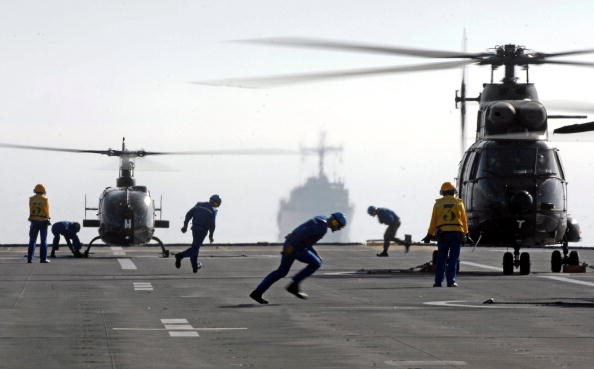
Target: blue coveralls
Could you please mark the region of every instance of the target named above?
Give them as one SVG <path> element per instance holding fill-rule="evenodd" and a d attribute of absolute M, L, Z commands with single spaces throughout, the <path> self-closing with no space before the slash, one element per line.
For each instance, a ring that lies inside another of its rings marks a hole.
<path fill-rule="evenodd" d="M 458 265 L 460 252 L 460 246 L 463 234 L 462 232 L 454 231 L 447 231 L 445 232 L 441 232 L 438 236 L 438 250 L 435 280 L 435 285 L 441 285 L 444 277 L 444 271 L 448 285 L 453 285 L 456 281 L 456 270 Z"/>
<path fill-rule="evenodd" d="M 75 230 L 74 222 L 62 221 L 53 224 L 51 230 L 54 237 L 52 251 L 58 250 L 59 246 L 60 236 L 63 236 L 67 243 L 67 244 L 73 253 L 80 251 L 81 245 L 80 241 Z"/>
<path fill-rule="evenodd" d="M 391 241 L 396 240 L 395 236 L 397 231 L 400 226 L 400 220 L 398 216 L 392 210 L 385 208 L 377 208 L 378 223 L 388 225 L 384 234 L 384 240 L 383 251 L 387 252 Z"/>
<path fill-rule="evenodd" d="M 320 267 L 322 262 L 312 246 L 321 239 L 326 234 L 328 227 L 327 222 L 327 218 L 322 216 L 316 216 L 296 228 L 293 232 L 286 236 L 280 266 L 263 279 L 261 283 L 257 286 L 256 291 L 262 294 L 274 283 L 287 275 L 294 261 L 298 260 L 309 265 L 296 274 L 293 278 L 294 283 L 298 284 L 306 278 L 310 276 Z"/>
<path fill-rule="evenodd" d="M 46 220 L 31 220 L 29 235 L 30 239 L 29 238 L 28 256 L 27 254 L 28 261 L 31 261 L 34 255 L 36 244 L 37 236 L 40 235 L 40 260 L 43 261 L 47 259 L 47 230 L 49 222 Z"/>
<path fill-rule="evenodd" d="M 189 257 L 190 259 L 193 270 L 198 270 L 198 263 L 197 261 L 200 248 L 208 232 L 212 236 L 215 229 L 215 222 L 217 211 L 209 202 L 198 202 L 194 207 L 187 212 L 184 222 L 184 227 L 187 227 L 188 222 L 192 219 L 192 228 L 193 241 L 191 247 L 178 254 L 182 257 Z"/>

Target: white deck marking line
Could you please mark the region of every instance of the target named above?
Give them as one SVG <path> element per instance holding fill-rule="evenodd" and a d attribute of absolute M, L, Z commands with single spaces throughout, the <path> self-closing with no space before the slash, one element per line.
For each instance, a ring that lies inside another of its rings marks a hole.
<path fill-rule="evenodd" d="M 488 304 L 480 305 L 464 304 L 465 300 L 454 300 L 452 301 L 430 301 L 422 303 L 425 305 L 445 307 L 461 307 L 489 309 L 516 309 L 529 308 L 533 308 L 533 306 L 523 305 L 496 305 Z"/>
<path fill-rule="evenodd" d="M 590 282 L 573 279 L 566 277 L 546 275 L 538 275 L 537 277 L 541 278 L 554 280 L 573 284 L 589 286 L 594 288 L 594 282 Z M 487 265 L 469 262 L 460 261 L 461 264 L 464 264 L 478 267 L 491 270 L 502 270 L 499 268 Z"/>
<path fill-rule="evenodd" d="M 133 282 L 133 286 L 135 291 L 152 291 L 154 290 L 152 284 L 149 282 Z"/>
<path fill-rule="evenodd" d="M 488 265 L 471 262 L 464 261 L 460 261 L 460 264 L 466 265 L 473 266 L 485 269 L 500 271 L 502 271 L 502 268 L 496 267 L 495 267 Z"/>
<path fill-rule="evenodd" d="M 189 324 L 165 324 L 165 329 L 170 330 L 193 330 L 194 328 Z"/>
<path fill-rule="evenodd" d="M 161 319 L 161 323 L 164 324 L 187 324 L 189 323 L 187 319 Z"/>
<path fill-rule="evenodd" d="M 111 329 L 113 330 L 120 331 L 168 331 L 168 329 L 164 328 L 147 328 L 125 327 L 115 327 Z M 248 328 L 242 327 L 234 328 L 236 327 L 224 328 L 212 327 L 214 328 L 192 328 L 191 331 L 217 331 L 240 330 L 248 330 Z M 190 331 L 190 329 L 187 330 Z"/>
<path fill-rule="evenodd" d="M 415 368 L 420 367 L 441 366 L 439 367 L 448 366 L 465 366 L 468 364 L 464 361 L 446 361 L 442 360 L 428 361 L 405 361 L 391 360 L 389 361 L 385 361 L 384 363 L 391 366 L 403 367 L 408 368 L 413 367 Z"/>
<path fill-rule="evenodd" d="M 564 282 L 571 283 L 579 285 L 583 285 L 587 286 L 594 287 L 594 283 L 579 280 L 571 279 L 566 277 L 548 276 L 539 276 L 540 278 L 544 278 Z"/>
<path fill-rule="evenodd" d="M 111 246 L 110 248 L 113 252 L 114 256 L 125 256 L 126 254 L 123 250 L 123 248 L 118 246 Z"/>
<path fill-rule="evenodd" d="M 199 335 L 197 332 L 191 331 L 170 331 L 168 332 L 171 338 L 172 337 L 199 337 Z"/>
<path fill-rule="evenodd" d="M 136 270 L 137 268 L 135 264 L 133 263 L 131 259 L 125 258 L 119 258 L 117 259 L 120 264 L 121 268 L 125 270 Z"/>

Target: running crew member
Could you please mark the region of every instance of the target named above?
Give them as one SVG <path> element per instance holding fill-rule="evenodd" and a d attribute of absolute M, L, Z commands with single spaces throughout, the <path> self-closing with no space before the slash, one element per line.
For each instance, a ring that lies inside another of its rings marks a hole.
<path fill-rule="evenodd" d="M 384 224 L 388 226 L 385 231 L 383 238 L 384 239 L 383 250 L 381 253 L 377 254 L 378 257 L 388 257 L 388 250 L 391 241 L 402 242 L 395 237 L 397 231 L 401 224 L 399 218 L 394 211 L 386 208 L 377 208 L 373 206 L 369 206 L 367 210 L 368 214 L 373 217 L 377 215 L 380 224 Z M 409 248 L 409 244 L 405 246 L 405 251 L 408 252 Z"/>
<path fill-rule="evenodd" d="M 326 233 L 328 228 L 333 232 L 341 229 L 347 224 L 347 220 L 341 212 L 334 213 L 329 217 L 317 216 L 309 220 L 298 227 L 286 237 L 283 248 L 281 262 L 279 267 L 268 275 L 262 281 L 249 296 L 260 304 L 269 304 L 262 296 L 271 285 L 287 275 L 294 261 L 297 260 L 307 264 L 307 266 L 293 277 L 293 282 L 285 289 L 290 293 L 301 299 L 307 298 L 307 295 L 301 291 L 299 284 L 305 279 L 313 274 L 321 265 L 321 259 L 313 247 Z"/>
<path fill-rule="evenodd" d="M 189 257 L 192 267 L 193 272 L 197 273 L 198 269 L 203 265 L 197 261 L 200 248 L 207 234 L 209 235 L 210 244 L 214 241 L 213 236 L 215 229 L 215 224 L 217 209 L 221 203 L 221 198 L 215 194 L 210 197 L 209 202 L 199 202 L 191 209 L 187 213 L 185 218 L 183 227 L 181 229 L 182 233 L 186 232 L 189 221 L 192 219 L 192 228 L 193 241 L 191 247 L 182 252 L 175 255 L 175 267 L 179 269 L 181 266 L 181 260 L 185 257 Z"/>

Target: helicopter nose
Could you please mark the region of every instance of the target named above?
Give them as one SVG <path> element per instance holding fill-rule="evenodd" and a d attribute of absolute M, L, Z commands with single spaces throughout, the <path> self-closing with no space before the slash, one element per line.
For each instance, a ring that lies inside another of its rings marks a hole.
<path fill-rule="evenodd" d="M 516 193 L 512 196 L 509 203 L 511 211 L 515 213 L 525 213 L 531 210 L 534 202 L 533 197 L 528 191 L 523 190 Z"/>

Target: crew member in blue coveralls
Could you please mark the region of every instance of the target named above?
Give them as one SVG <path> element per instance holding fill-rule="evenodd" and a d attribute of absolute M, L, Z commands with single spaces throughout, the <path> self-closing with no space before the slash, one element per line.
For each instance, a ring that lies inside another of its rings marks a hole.
<path fill-rule="evenodd" d="M 312 275 L 321 265 L 321 259 L 313 247 L 326 233 L 328 228 L 333 232 L 341 229 L 347 224 L 347 220 L 341 212 L 335 212 L 329 217 L 317 216 L 309 220 L 298 227 L 286 237 L 283 248 L 281 262 L 279 268 L 267 275 L 249 296 L 260 304 L 269 304 L 262 296 L 267 289 L 274 283 L 287 275 L 294 261 L 298 260 L 308 265 L 294 276 L 292 282 L 287 286 L 286 290 L 297 297 L 303 299 L 307 299 L 307 294 L 301 291 L 299 284 L 306 278 Z"/>
<path fill-rule="evenodd" d="M 51 258 L 55 258 L 55 251 L 59 250 L 60 236 L 64 237 L 68 247 L 71 251 L 75 257 L 81 257 L 82 255 L 80 252 L 81 244 L 77 234 L 80 230 L 81 226 L 78 222 L 61 221 L 53 224 L 51 230 L 54 237 L 53 240 L 53 244 L 50 256 Z"/>
<path fill-rule="evenodd" d="M 444 182 L 440 189 L 440 193 L 443 197 L 436 200 L 433 208 L 431 220 L 428 232 L 423 240 L 426 244 L 433 238 L 437 238 L 438 246 L 438 250 L 435 280 L 433 287 L 441 287 L 445 272 L 448 287 L 458 287 L 456 280 L 456 272 L 460 251 L 460 244 L 466 241 L 472 241 L 468 237 L 468 232 L 467 217 L 463 201 L 455 196 L 456 190 L 453 184 L 449 182 Z"/>
<path fill-rule="evenodd" d="M 50 223 L 49 204 L 48 198 L 46 196 L 46 188 L 41 184 L 37 184 L 34 188 L 34 196 L 30 197 L 29 201 L 30 215 L 28 219 L 30 221 L 29 244 L 27 258 L 28 263 L 31 263 L 35 251 L 37 236 L 40 235 L 40 263 L 47 263 L 51 262 L 47 258 L 47 228 Z"/>
<path fill-rule="evenodd" d="M 179 269 L 181 266 L 181 262 L 184 257 L 189 257 L 192 267 L 193 272 L 197 273 L 198 269 L 203 265 L 197 261 L 200 248 L 208 232 L 210 244 L 214 241 L 213 235 L 215 230 L 215 224 L 217 209 L 221 203 L 221 199 L 219 195 L 215 194 L 210 197 L 209 202 L 199 202 L 191 209 L 187 213 L 184 221 L 184 225 L 181 229 L 182 233 L 186 232 L 189 221 L 192 219 L 192 228 L 193 241 L 191 247 L 182 252 L 175 255 L 175 267 Z"/>
<path fill-rule="evenodd" d="M 368 214 L 373 217 L 377 215 L 380 224 L 384 224 L 388 226 L 384 234 L 384 238 L 383 251 L 376 256 L 381 257 L 388 257 L 388 250 L 391 241 L 402 242 L 395 237 L 397 231 L 401 224 L 399 218 L 394 211 L 386 208 L 377 208 L 373 206 L 369 206 L 367 210 Z M 406 244 L 405 247 L 405 251 L 408 252 L 410 245 Z"/>

